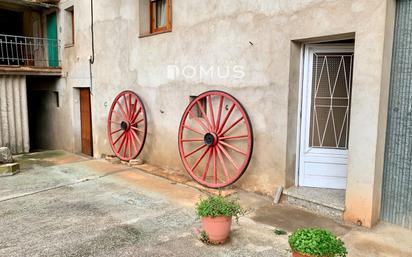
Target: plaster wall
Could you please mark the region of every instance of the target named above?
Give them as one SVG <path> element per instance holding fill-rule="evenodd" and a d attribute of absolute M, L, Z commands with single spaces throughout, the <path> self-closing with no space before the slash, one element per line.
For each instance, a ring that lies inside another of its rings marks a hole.
<path fill-rule="evenodd" d="M 375 70 L 358 70 L 358 74 L 354 74 L 354 79 L 356 75 L 368 86 L 354 88 L 353 95 L 353 103 L 351 117 L 352 126 L 351 130 L 350 147 L 350 156 L 348 170 L 350 179 L 347 186 L 345 219 L 365 226 L 370 227 L 376 224 L 380 218 L 384 156 L 387 121 L 390 75 L 395 14 L 396 4 L 396 0 L 390 0 L 386 2 L 386 12 L 381 16 L 386 17 L 386 21 L 383 20 L 379 22 L 384 29 L 381 33 L 381 38 L 382 48 L 376 54 L 376 59 L 372 60 L 379 63 L 380 67 Z M 358 68 L 367 65 L 367 61 L 373 61 L 367 56 L 358 56 Z M 376 84 L 372 84 L 372 78 L 377 79 Z M 378 40 L 377 38 L 371 40 Z"/>
<path fill-rule="evenodd" d="M 190 1 L 173 0 L 173 32 L 139 38 L 139 0 L 98 0 L 94 5 L 95 61 L 93 66 L 92 113 L 94 152 L 95 157 L 111 153 L 106 133 L 107 114 L 114 97 L 122 90 L 131 89 L 140 95 L 146 107 L 148 118 L 148 137 L 141 156 L 148 163 L 172 169 L 183 170 L 178 153 L 177 133 L 181 116 L 189 101 L 189 96 L 197 95 L 206 90 L 218 89 L 228 92 L 241 101 L 250 116 L 255 136 L 254 152 L 248 169 L 237 185 L 247 190 L 273 195 L 276 186 L 292 186 L 295 180 L 299 105 L 299 86 L 300 50 L 303 43 L 351 38 L 355 40 L 355 56 L 353 82 L 352 122 L 350 132 L 350 146 L 347 209 L 349 213 L 346 217 L 352 221 L 362 220 L 365 225 L 373 223 L 379 212 L 373 202 L 378 200 L 381 166 L 377 158 L 381 158 L 383 153 L 381 140 L 385 129 L 379 128 L 384 122 L 387 103 L 383 100 L 388 82 L 384 75 L 386 68 L 388 42 L 384 40 L 392 32 L 385 22 L 392 20 L 390 3 L 394 0 L 267 0 L 263 1 L 241 0 L 194 0 Z M 68 106 L 72 107 L 71 114 L 74 134 L 80 129 L 73 114 L 75 105 L 74 88 L 90 86 L 89 67 L 89 58 L 91 54 L 90 1 L 72 0 L 61 0 L 60 7 L 62 11 L 74 4 L 75 26 L 75 44 L 62 50 L 63 60 L 64 80 L 67 85 Z M 168 77 L 168 65 L 204 67 L 232 67 L 237 64 L 243 67 L 245 76 L 241 79 L 231 76 L 227 78 L 191 76 Z M 68 29 L 60 22 L 60 33 L 67 33 Z M 69 148 L 76 144 L 73 139 Z"/>

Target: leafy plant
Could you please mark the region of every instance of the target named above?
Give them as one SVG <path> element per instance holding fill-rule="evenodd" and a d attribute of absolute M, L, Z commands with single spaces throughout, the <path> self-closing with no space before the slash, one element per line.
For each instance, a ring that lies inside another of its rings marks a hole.
<path fill-rule="evenodd" d="M 201 231 L 199 238 L 200 240 L 201 241 L 206 244 L 210 244 L 209 238 L 206 232 L 205 231 Z"/>
<path fill-rule="evenodd" d="M 245 211 L 240 205 L 237 199 L 231 199 L 227 197 L 210 195 L 205 199 L 201 199 L 196 205 L 196 209 L 198 217 L 219 217 L 217 216 L 235 217 L 237 222 L 240 216 L 244 215 Z"/>
<path fill-rule="evenodd" d="M 326 230 L 317 228 L 309 228 L 307 229 L 300 229 L 296 230 L 293 234 L 289 236 L 289 244 L 292 250 L 299 253 L 313 256 L 342 257 L 346 257 L 347 251 L 342 240 L 338 238 L 330 232 Z"/>

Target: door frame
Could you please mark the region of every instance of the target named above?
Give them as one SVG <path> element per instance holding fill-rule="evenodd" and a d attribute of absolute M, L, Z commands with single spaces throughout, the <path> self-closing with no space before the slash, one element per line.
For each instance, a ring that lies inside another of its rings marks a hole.
<path fill-rule="evenodd" d="M 302 162 L 302 155 L 303 151 L 302 146 L 302 142 L 304 139 L 307 143 L 307 135 L 309 127 L 308 125 L 305 129 L 305 134 L 302 133 L 303 129 L 302 126 L 307 125 L 306 120 L 308 117 L 302 112 L 306 110 L 303 105 L 311 105 L 311 99 L 308 99 L 308 88 L 304 86 L 309 82 L 307 80 L 312 78 L 312 72 L 309 72 L 309 74 L 305 74 L 307 66 L 309 68 L 309 54 L 316 50 L 321 50 L 326 53 L 331 52 L 335 52 L 339 51 L 344 52 L 353 52 L 355 55 L 354 47 L 354 43 L 334 43 L 326 44 L 314 43 L 312 44 L 302 44 L 300 56 L 299 81 L 298 104 L 297 127 L 296 153 L 295 168 L 295 186 L 297 187 L 301 185 L 300 177 L 300 173 Z M 347 160 L 348 159 L 349 153 L 349 149 L 347 154 L 345 154 Z M 337 156 L 342 155 L 334 150 Z M 349 127 L 349 135 L 350 133 L 350 125 Z M 305 119 L 305 122 L 302 120 Z M 350 118 L 350 112 L 349 115 Z"/>

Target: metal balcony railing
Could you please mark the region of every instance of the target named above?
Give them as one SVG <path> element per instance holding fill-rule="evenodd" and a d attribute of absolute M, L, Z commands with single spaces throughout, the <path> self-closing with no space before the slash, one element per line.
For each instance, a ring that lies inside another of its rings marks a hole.
<path fill-rule="evenodd" d="M 60 67 L 59 53 L 60 45 L 60 41 L 55 39 L 39 38 L 0 34 L 0 65 L 13 66 L 22 66 L 52 68 Z"/>

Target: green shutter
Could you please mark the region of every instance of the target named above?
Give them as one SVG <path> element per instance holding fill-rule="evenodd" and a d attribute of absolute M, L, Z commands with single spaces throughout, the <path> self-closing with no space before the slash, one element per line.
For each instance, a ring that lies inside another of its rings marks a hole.
<path fill-rule="evenodd" d="M 48 63 L 50 67 L 59 67 L 58 46 L 57 23 L 57 17 L 56 13 L 53 13 L 47 16 L 47 31 L 48 51 Z"/>

